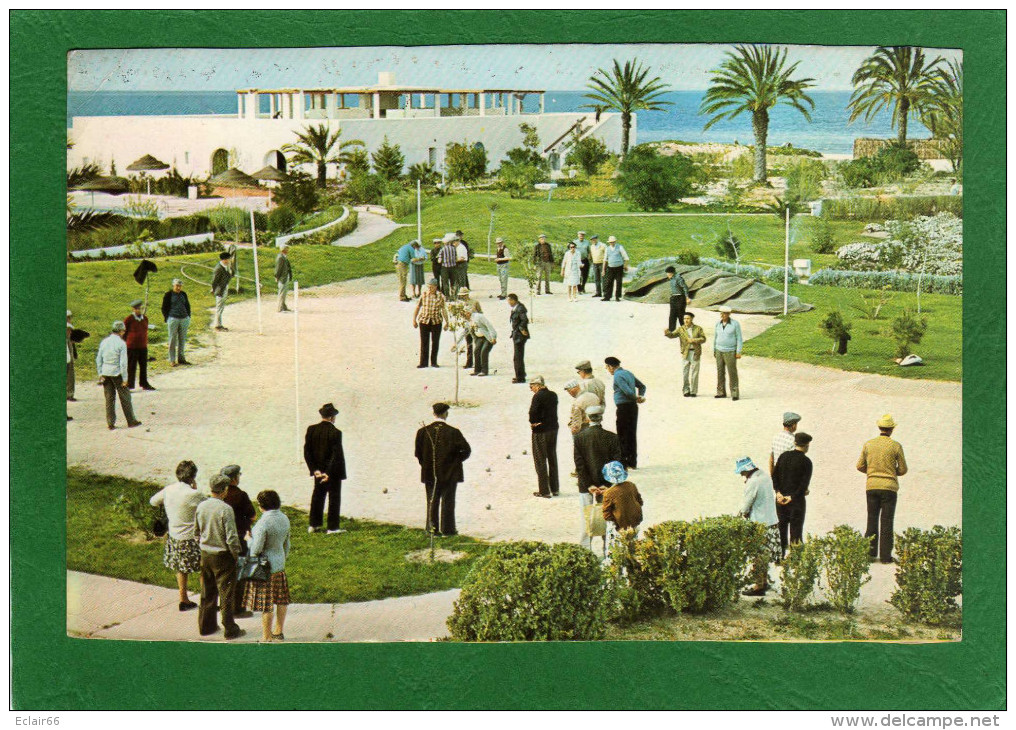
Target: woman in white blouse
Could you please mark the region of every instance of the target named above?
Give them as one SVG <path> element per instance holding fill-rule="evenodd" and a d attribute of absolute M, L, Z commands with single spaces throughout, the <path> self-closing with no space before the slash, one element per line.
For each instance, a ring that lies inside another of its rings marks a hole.
<path fill-rule="evenodd" d="M 571 303 L 578 300 L 578 287 L 581 282 L 581 258 L 577 251 L 576 243 L 570 242 L 562 260 L 561 273 L 564 285 L 567 287 L 568 299 Z"/>
<path fill-rule="evenodd" d="M 196 477 L 198 470 L 194 462 L 185 459 L 176 468 L 177 482 L 167 486 L 153 496 L 149 502 L 154 506 L 164 505 L 170 527 L 166 536 L 163 561 L 166 567 L 176 572 L 180 600 L 179 610 L 184 611 L 196 608 L 197 604 L 189 599 L 187 585 L 189 573 L 200 573 L 200 547 L 195 528 L 195 512 L 198 505 L 207 496 L 197 491 Z"/>

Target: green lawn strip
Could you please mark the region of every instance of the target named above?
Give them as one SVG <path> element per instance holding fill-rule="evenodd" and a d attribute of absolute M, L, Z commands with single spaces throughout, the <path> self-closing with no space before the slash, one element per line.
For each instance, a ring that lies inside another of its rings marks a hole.
<path fill-rule="evenodd" d="M 313 213 L 301 221 L 286 234 L 301 232 L 313 229 L 333 222 L 340 218 L 343 214 L 345 206 L 341 204 L 334 204 L 320 211 Z"/>
<path fill-rule="evenodd" d="M 468 554 L 455 562 L 416 563 L 405 560 L 406 553 L 429 549 L 429 539 L 422 530 L 358 519 L 344 519 L 341 526 L 350 532 L 342 535 L 308 534 L 306 512 L 284 507 L 292 526 L 292 549 L 285 568 L 294 603 L 345 603 L 427 593 L 458 587 L 474 561 L 487 549 L 486 543 L 464 536 L 438 539 L 436 547 Z M 72 468 L 68 473 L 67 496 L 67 569 L 171 588 L 175 587 L 175 575 L 162 565 L 163 540 L 145 540 L 122 514 L 112 508 L 116 498 L 126 490 L 141 490 L 146 494 L 155 493 L 159 485 Z M 197 590 L 197 576 L 191 577 L 191 590 Z"/>
<path fill-rule="evenodd" d="M 895 344 L 888 332 L 892 321 L 906 307 L 916 310 L 916 294 L 895 292 L 891 301 L 883 309 L 879 320 L 864 319 L 851 305 L 861 305 L 861 294 L 876 298 L 879 292 L 847 288 L 792 285 L 790 293 L 815 306 L 815 310 L 791 315 L 747 343 L 744 351 L 746 355 L 801 362 L 845 370 L 894 376 L 903 378 L 960 381 L 962 376 L 962 296 L 921 294 L 922 315 L 927 317 L 928 327 L 922 342 L 911 348 L 924 359 L 925 366 L 899 367 L 891 360 L 895 355 Z M 843 356 L 831 354 L 833 342 L 822 333 L 818 325 L 830 310 L 839 308 L 845 319 L 853 323 L 847 354 Z"/>

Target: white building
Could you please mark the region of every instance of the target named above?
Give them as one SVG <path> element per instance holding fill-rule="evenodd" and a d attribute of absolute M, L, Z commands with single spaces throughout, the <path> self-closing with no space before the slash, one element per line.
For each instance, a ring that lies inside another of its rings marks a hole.
<path fill-rule="evenodd" d="M 391 73 L 380 73 L 377 86 L 324 88 L 238 89 L 236 115 L 201 115 L 73 117 L 70 137 L 74 144 L 68 152 L 69 169 L 91 161 L 107 171 L 113 159 L 120 169 L 148 153 L 175 167 L 182 175 L 203 178 L 232 166 L 249 173 L 269 165 L 285 170 L 287 163 L 281 151 L 284 145 L 295 141 L 296 133 L 311 125 L 327 124 L 331 130 L 341 128 L 342 140 L 361 139 L 372 152 L 387 138 L 391 144 L 399 144 L 408 165 L 425 161 L 441 171 L 448 143 L 480 144 L 486 149 L 489 169 L 496 168 L 509 149 L 522 145 L 521 122 L 538 129 L 542 153 L 559 170 L 574 129 L 602 140 L 610 151 L 619 151 L 621 134 L 619 113 L 545 113 L 544 90 L 485 88 L 461 89 L 397 86 Z M 332 165 L 328 176 L 338 173 Z M 636 138 L 633 118 L 632 141 Z"/>

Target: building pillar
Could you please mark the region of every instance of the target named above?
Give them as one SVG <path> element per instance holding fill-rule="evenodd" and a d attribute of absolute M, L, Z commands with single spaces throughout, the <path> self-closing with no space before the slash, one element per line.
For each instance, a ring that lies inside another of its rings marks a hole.
<path fill-rule="evenodd" d="M 486 106 L 486 92 L 480 92 L 479 97 L 479 116 L 485 116 Z"/>
<path fill-rule="evenodd" d="M 276 110 L 276 95 L 273 93 L 269 95 L 269 114 L 270 118 L 274 118 Z"/>
<path fill-rule="evenodd" d="M 434 105 L 435 117 L 441 117 L 441 94 L 435 92 L 434 97 Z"/>
<path fill-rule="evenodd" d="M 295 95 L 295 99 L 294 99 L 296 106 L 294 118 L 301 120 L 305 118 L 305 106 L 304 91 L 298 91 Z"/>
<path fill-rule="evenodd" d="M 333 92 L 327 94 L 326 99 L 326 111 L 325 116 L 330 119 L 337 117 L 337 94 Z"/>
<path fill-rule="evenodd" d="M 376 119 L 380 119 L 380 93 L 376 92 L 372 96 L 372 118 Z"/>
<path fill-rule="evenodd" d="M 247 95 L 245 112 L 248 119 L 256 119 L 258 111 L 258 96 L 257 92 L 249 92 Z"/>
<path fill-rule="evenodd" d="M 540 113 L 541 115 L 545 113 L 545 94 L 541 93 L 540 96 Z"/>
<path fill-rule="evenodd" d="M 244 116 L 244 98 L 243 94 L 238 93 L 237 95 L 238 109 L 237 116 L 242 119 Z"/>

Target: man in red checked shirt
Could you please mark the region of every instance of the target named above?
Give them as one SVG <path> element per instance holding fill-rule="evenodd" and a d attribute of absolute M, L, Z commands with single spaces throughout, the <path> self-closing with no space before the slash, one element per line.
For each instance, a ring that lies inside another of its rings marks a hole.
<path fill-rule="evenodd" d="M 149 383 L 147 375 L 148 351 L 148 337 L 149 321 L 147 317 L 142 311 L 143 301 L 138 299 L 131 302 L 132 314 L 124 319 L 126 331 L 125 336 L 128 358 L 128 389 L 133 390 L 135 386 L 135 374 L 139 370 L 139 383 L 142 389 L 148 391 L 157 390 Z"/>

